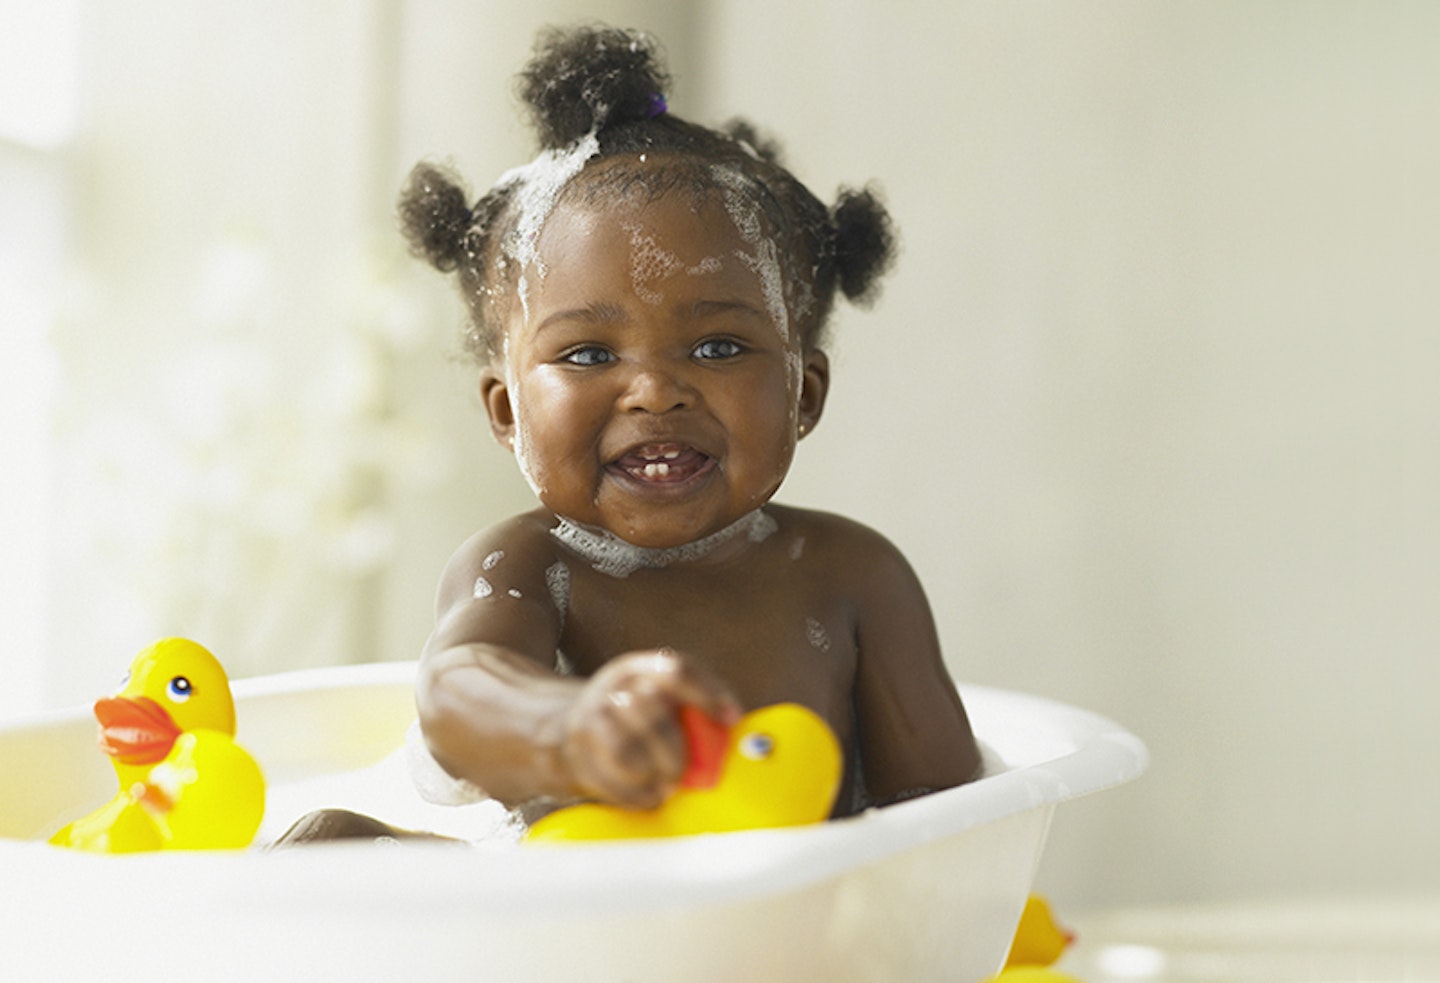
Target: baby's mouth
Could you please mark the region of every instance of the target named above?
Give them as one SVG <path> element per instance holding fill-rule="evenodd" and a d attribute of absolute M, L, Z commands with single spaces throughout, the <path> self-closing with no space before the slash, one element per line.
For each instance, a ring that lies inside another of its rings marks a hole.
<path fill-rule="evenodd" d="M 615 461 L 611 466 L 638 482 L 653 484 L 677 484 L 685 482 L 713 466 L 713 459 L 692 447 L 675 443 L 652 443 L 636 448 Z"/>

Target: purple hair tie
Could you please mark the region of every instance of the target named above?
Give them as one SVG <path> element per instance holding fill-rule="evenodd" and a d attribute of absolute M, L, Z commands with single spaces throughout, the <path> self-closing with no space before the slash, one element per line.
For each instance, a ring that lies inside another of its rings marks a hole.
<path fill-rule="evenodd" d="M 668 107 L 663 93 L 653 93 L 650 97 L 648 109 L 646 115 L 646 119 L 653 119 L 667 112 Z"/>

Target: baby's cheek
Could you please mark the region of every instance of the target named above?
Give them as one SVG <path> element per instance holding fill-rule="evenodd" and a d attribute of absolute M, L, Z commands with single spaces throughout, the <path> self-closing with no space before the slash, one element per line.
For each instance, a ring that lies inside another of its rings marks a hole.
<path fill-rule="evenodd" d="M 543 499 L 548 494 L 566 492 L 556 484 L 565 478 L 565 461 L 577 462 L 578 449 L 584 441 L 583 422 L 592 415 L 577 404 L 566 388 L 532 376 L 512 388 L 512 403 L 515 421 L 515 434 L 512 448 L 519 468 L 534 493 Z"/>

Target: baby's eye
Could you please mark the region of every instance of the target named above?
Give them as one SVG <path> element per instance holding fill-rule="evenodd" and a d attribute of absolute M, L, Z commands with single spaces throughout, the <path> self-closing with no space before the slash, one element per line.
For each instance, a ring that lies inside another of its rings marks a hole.
<path fill-rule="evenodd" d="M 568 351 L 561 356 L 562 361 L 579 366 L 593 366 L 605 364 L 614 360 L 614 354 L 606 349 L 596 346 L 585 346 Z"/>
<path fill-rule="evenodd" d="M 704 360 L 712 360 L 733 358 L 743 353 L 744 349 L 739 343 L 727 338 L 707 339 L 697 345 L 693 352 L 694 357 Z"/>

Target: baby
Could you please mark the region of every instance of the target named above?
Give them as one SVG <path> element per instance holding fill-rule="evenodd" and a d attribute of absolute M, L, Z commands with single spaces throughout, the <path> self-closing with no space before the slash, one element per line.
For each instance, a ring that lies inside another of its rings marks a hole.
<path fill-rule="evenodd" d="M 843 192 L 832 209 L 815 199 L 744 123 L 712 131 L 667 112 L 665 73 L 652 41 L 636 32 L 588 28 L 545 33 L 520 81 L 544 148 L 536 160 L 507 174 L 472 206 L 456 180 L 434 165 L 417 166 L 400 201 L 403 226 L 415 250 L 441 270 L 456 273 L 471 315 L 470 346 L 480 361 L 480 390 L 493 436 L 511 450 L 541 505 L 472 536 L 449 561 L 439 589 L 437 624 L 421 658 L 417 698 L 425 748 L 446 774 L 513 807 L 582 799 L 652 807 L 677 786 L 687 759 L 676 710 L 687 702 L 725 723 L 757 706 L 794 700 L 818 712 L 836 732 L 848 759 L 837 815 L 976 778 L 981 760 L 963 706 L 943 663 L 930 610 L 918 580 L 897 549 L 871 529 L 838 516 L 772 504 L 797 446 L 820 420 L 831 380 L 822 335 L 836 290 L 865 301 L 893 251 L 888 216 L 870 192 Z"/>

